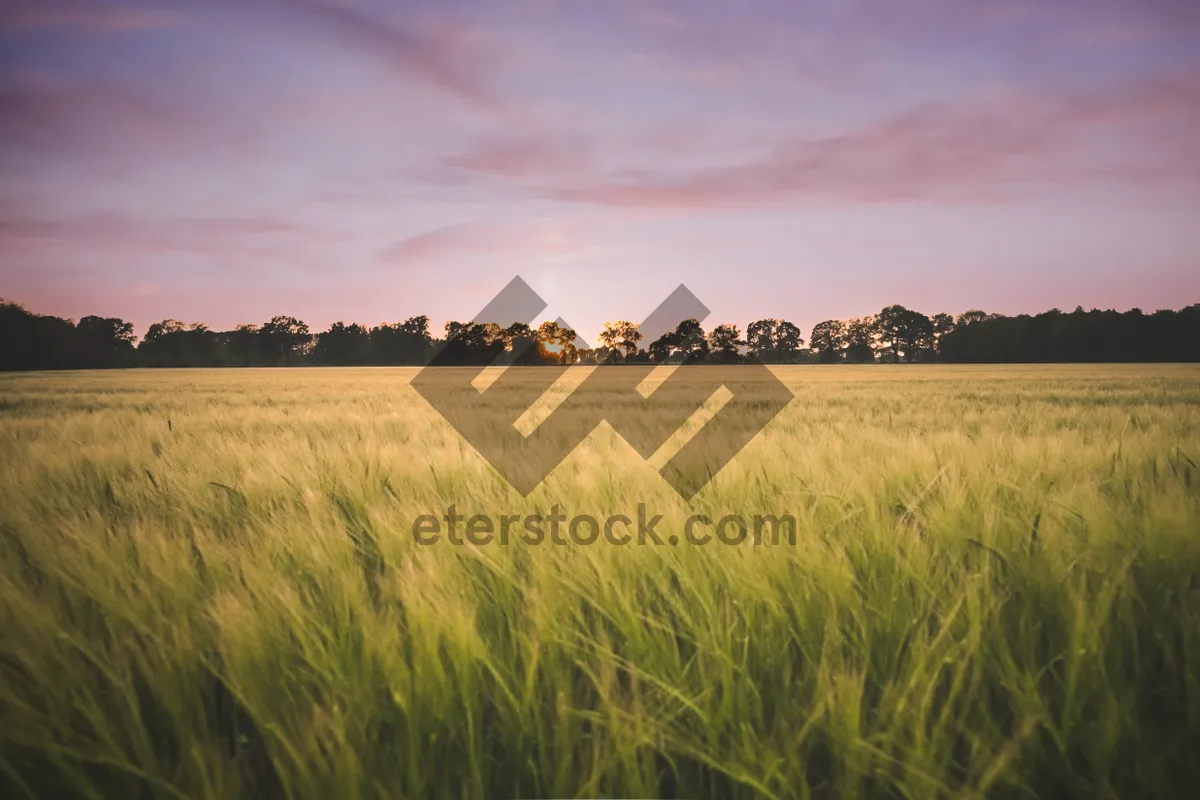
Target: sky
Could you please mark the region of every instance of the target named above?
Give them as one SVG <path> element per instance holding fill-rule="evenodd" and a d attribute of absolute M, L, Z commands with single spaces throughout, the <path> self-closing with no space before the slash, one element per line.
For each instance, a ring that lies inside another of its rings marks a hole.
<path fill-rule="evenodd" d="M 712 311 L 704 326 L 781 316 L 809 331 L 819 320 L 867 315 L 896 302 L 929 314 L 977 309 L 1008 314 L 1075 308 L 1178 308 L 1200 301 L 1200 8 L 1195 0 L 465 0 L 212 0 L 185 2 L 0 0 L 0 296 L 43 314 L 120 316 L 138 330 L 167 317 L 221 329 L 286 313 L 319 330 L 338 320 L 373 325 L 427 313 L 437 334 L 447 319 L 469 319 L 518 274 L 548 303 L 543 319 L 563 318 L 591 342 L 606 319 L 642 320 L 682 282 Z"/>

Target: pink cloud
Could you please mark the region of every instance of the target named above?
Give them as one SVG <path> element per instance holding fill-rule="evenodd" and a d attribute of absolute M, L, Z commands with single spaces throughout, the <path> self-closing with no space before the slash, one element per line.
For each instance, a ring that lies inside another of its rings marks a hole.
<path fill-rule="evenodd" d="M 0 6 L 0 27 L 10 29 L 31 29 L 51 27 L 69 27 L 93 30 L 126 31 L 167 27 L 179 24 L 184 18 L 180 13 L 163 9 L 138 8 L 84 0 L 5 0 Z"/>
<path fill-rule="evenodd" d="M 501 56 L 492 40 L 481 31 L 466 24 L 403 24 L 379 18 L 364 12 L 357 5 L 331 0 L 249 0 L 242 2 L 219 0 L 219 8 L 247 20 L 269 25 L 273 29 L 290 28 L 311 34 L 356 50 L 380 61 L 407 77 L 415 78 L 440 91 L 480 108 L 496 113 L 508 113 L 512 110 L 488 85 L 485 76 L 496 71 Z"/>
<path fill-rule="evenodd" d="M 686 24 L 680 16 L 658 8 L 640 8 L 636 14 L 636 19 L 642 24 L 655 28 L 678 30 L 685 28 Z"/>
<path fill-rule="evenodd" d="M 594 226 L 589 221 L 578 218 L 569 219 L 544 217 L 505 221 L 495 220 L 476 220 L 442 227 L 409 237 L 387 247 L 378 254 L 378 261 L 393 266 L 430 265 L 444 264 L 459 258 L 494 258 L 509 263 L 528 261 L 544 263 L 579 257 L 590 249 L 581 237 Z"/>
<path fill-rule="evenodd" d="M 338 233 L 282 219 L 254 217 L 210 217 L 158 219 L 138 218 L 112 214 L 93 214 L 66 218 L 0 218 L 0 253 L 33 257 L 53 252 L 77 253 L 101 251 L 144 255 L 173 252 L 208 254 L 241 254 L 262 255 L 274 253 L 304 252 L 322 244 L 336 243 L 343 237 Z"/>
<path fill-rule="evenodd" d="M 465 152 L 443 159 L 444 164 L 461 169 L 478 172 L 510 177 L 567 173 L 574 172 L 592 163 L 588 144 L 581 138 L 558 136 L 527 136 L 516 138 L 508 138 L 487 142 Z"/>
<path fill-rule="evenodd" d="M 164 102 L 142 91 L 106 83 L 73 82 L 36 74 L 19 76 L 0 84 L 0 163 L 25 164 L 17 158 L 27 155 L 77 159 L 112 158 L 132 164 L 144 164 L 147 156 L 185 153 L 191 158 L 212 150 L 244 153 L 251 144 L 247 134 L 236 129 L 235 121 L 224 119 L 217 122 L 197 109 Z"/>
<path fill-rule="evenodd" d="M 476 222 L 465 222 L 435 229 L 403 239 L 379 252 L 379 261 L 394 265 L 402 265 L 422 262 L 426 260 L 460 252 L 484 249 L 496 242 L 495 232 Z"/>
<path fill-rule="evenodd" d="M 1012 184 L 1037 183 L 1060 185 L 1095 179 L 1100 173 L 1129 181 L 1174 170 L 1177 178 L 1197 181 L 1196 146 L 1177 133 L 1200 122 L 1200 78 L 1188 77 L 1140 82 L 1114 89 L 1073 94 L 1010 90 L 954 103 L 933 104 L 837 135 L 785 143 L 756 159 L 712 169 L 670 172 L 650 170 L 628 171 L 577 186 L 557 186 L 549 194 L 558 199 L 612 206 L 674 208 L 707 208 L 770 204 L 808 196 L 867 202 L 920 199 L 968 200 L 1001 196 Z M 1108 162 L 1095 154 L 1107 135 L 1134 141 L 1123 149 L 1141 157 Z"/>

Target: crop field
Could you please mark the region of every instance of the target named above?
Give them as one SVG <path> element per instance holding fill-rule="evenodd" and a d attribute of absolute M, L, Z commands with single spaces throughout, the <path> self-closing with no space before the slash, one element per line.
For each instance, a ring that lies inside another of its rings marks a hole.
<path fill-rule="evenodd" d="M 658 475 L 664 454 L 644 460 L 610 429 L 601 428 L 525 498 L 513 489 L 408 385 L 416 370 L 371 368 L 121 371 L 0 375 L 0 794 L 9 798 L 1015 797 L 1187 797 L 1200 781 L 1200 368 L 1192 366 L 953 367 L 948 366 L 774 367 L 796 398 L 689 502 Z M 457 515 L 629 516 L 659 516 L 657 540 L 532 540 L 515 532 L 507 541 L 416 540 L 415 521 Z M 794 517 L 794 535 L 695 542 L 682 538 L 691 517 Z"/>

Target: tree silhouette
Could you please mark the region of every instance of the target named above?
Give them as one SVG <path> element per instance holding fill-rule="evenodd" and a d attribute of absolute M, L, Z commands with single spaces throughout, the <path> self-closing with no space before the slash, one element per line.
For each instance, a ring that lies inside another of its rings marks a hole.
<path fill-rule="evenodd" d="M 956 318 L 956 326 L 962 326 L 972 324 L 978 322 L 985 321 L 993 317 L 986 312 L 977 309 L 973 309 L 962 313 Z"/>
<path fill-rule="evenodd" d="M 940 359 L 948 362 L 969 363 L 1010 363 L 1131 362 L 1137 361 L 1200 362 L 1200 305 L 1191 305 L 1177 312 L 1159 311 L 1148 315 L 1137 309 L 1126 312 L 1075 309 L 1070 315 L 1056 309 L 1034 316 L 1005 317 L 993 314 L 959 325 L 942 339 Z"/>
<path fill-rule="evenodd" d="M 52 316 L 29 313 L 22 305 L 0 299 L 0 364 L 5 370 L 48 369 L 72 369 L 88 366 L 81 357 L 76 328 L 71 321 Z"/>
<path fill-rule="evenodd" d="M 503 329 L 500 333 L 501 338 L 505 341 L 506 346 L 511 347 L 514 340 L 521 339 L 533 341 L 534 335 L 532 328 L 526 323 L 513 323 L 508 327 Z"/>
<path fill-rule="evenodd" d="M 183 342 L 184 362 L 188 365 L 207 366 L 211 365 L 218 344 L 217 337 L 203 322 L 195 322 L 188 326 L 187 330 L 179 335 Z"/>
<path fill-rule="evenodd" d="M 168 319 L 151 325 L 138 348 L 138 354 L 154 366 L 187 367 L 210 366 L 213 362 L 220 339 L 201 322 L 186 324 L 174 319 Z"/>
<path fill-rule="evenodd" d="M 106 318 L 88 315 L 82 318 L 76 327 L 79 343 L 80 354 L 87 366 L 94 368 L 108 368 L 133 365 L 135 361 L 134 345 L 137 339 L 134 333 L 132 324 L 118 318 Z"/>
<path fill-rule="evenodd" d="M 882 345 L 891 350 L 893 363 L 899 363 L 901 350 L 904 346 L 907 322 L 905 318 L 908 310 L 901 305 L 893 305 L 884 308 L 876 317 L 876 331 Z"/>
<path fill-rule="evenodd" d="M 931 317 L 933 341 L 933 345 L 935 352 L 940 353 L 942 340 L 948 334 L 953 331 L 956 325 L 954 317 L 947 313 L 938 313 Z"/>
<path fill-rule="evenodd" d="M 676 351 L 679 345 L 679 337 L 676 331 L 668 331 L 649 345 L 648 353 L 652 360 L 658 363 L 667 363 Z"/>
<path fill-rule="evenodd" d="M 629 361 L 638 351 L 638 344 L 642 339 L 642 335 L 637 324 L 624 320 L 612 322 L 606 322 L 603 329 L 599 335 L 599 341 L 611 352 L 624 351 L 624 358 Z"/>
<path fill-rule="evenodd" d="M 436 354 L 432 363 L 436 365 L 483 365 L 495 363 L 502 353 L 506 352 L 506 342 L 503 335 L 504 331 L 497 323 L 485 323 L 449 321 L 445 324 L 446 337 L 441 348 Z"/>
<path fill-rule="evenodd" d="M 514 323 L 496 333 L 493 329 L 489 331 L 484 336 L 500 337 L 508 356 L 501 360 L 507 363 L 530 366 L 540 363 L 543 359 L 542 349 L 531 327 L 526 323 Z"/>
<path fill-rule="evenodd" d="M 891 305 L 883 309 L 875 318 L 876 331 L 880 341 L 885 347 L 891 350 L 893 363 L 899 363 L 902 355 L 910 363 L 916 360 L 923 351 L 932 350 L 934 343 L 934 330 L 932 321 L 925 315 L 898 305 Z"/>
<path fill-rule="evenodd" d="M 835 363 L 841 360 L 843 352 L 847 345 L 847 327 L 844 322 L 837 320 L 827 320 L 819 323 L 813 327 L 810 338 L 810 349 L 818 355 L 818 360 L 822 363 Z"/>
<path fill-rule="evenodd" d="M 536 338 L 540 343 L 558 353 L 557 362 L 564 364 L 574 364 L 578 359 L 578 349 L 576 343 L 578 335 L 573 329 L 563 326 L 557 321 L 544 321 L 536 331 Z"/>
<path fill-rule="evenodd" d="M 545 322 L 535 330 L 524 324 L 448 322 L 441 342 L 430 336 L 428 316 L 415 316 L 401 323 L 379 325 L 369 330 L 356 323 L 337 322 L 313 337 L 303 321 L 279 315 L 260 327 L 244 324 L 225 332 L 210 331 L 204 324 L 168 319 L 150 325 L 139 345 L 131 324 L 120 319 L 90 315 L 78 321 L 31 313 L 18 303 L 0 300 L 0 370 L 107 368 L 129 366 L 238 366 L 294 364 L 351 365 L 379 364 L 454 365 L 573 363 L 734 363 L 742 359 L 739 348 L 748 346 L 749 356 L 770 363 L 793 363 L 804 357 L 799 328 L 783 319 L 762 319 L 749 324 L 744 342 L 735 324 L 718 325 L 707 337 L 697 320 L 686 320 L 641 351 L 639 327 L 626 321 L 607 323 L 598 349 L 577 349 L 575 332 L 555 322 Z M 895 304 L 873 317 L 822 321 L 812 329 L 812 353 L 819 362 L 874 362 L 877 349 L 885 350 L 888 361 L 933 360 L 958 363 L 1031 363 L 1119 361 L 1200 362 L 1200 305 L 1151 313 L 1075 309 L 1071 314 L 1055 309 L 1033 316 L 1006 317 L 974 309 L 953 318 L 944 312 L 931 317 Z"/>
<path fill-rule="evenodd" d="M 392 324 L 382 324 L 371 329 L 369 334 L 374 363 L 395 365 L 406 364 L 425 364 L 433 353 L 434 341 L 429 331 L 429 320 L 427 316 L 419 315 L 408 319 L 402 323 Z"/>
<path fill-rule="evenodd" d="M 746 340 L 750 353 L 760 361 L 768 360 L 773 350 L 773 334 L 780 321 L 776 319 L 762 319 L 748 324 Z"/>
<path fill-rule="evenodd" d="M 181 321 L 173 319 L 168 319 L 150 325 L 139 348 L 139 352 L 148 356 L 155 366 L 175 366 L 179 364 L 184 353 L 184 343 L 179 334 L 185 330 L 186 326 Z"/>
<path fill-rule="evenodd" d="M 688 319 L 679 323 L 676 330 L 677 343 L 676 350 L 684 364 L 698 363 L 706 359 L 709 350 L 708 343 L 705 333 L 699 322 L 694 319 Z"/>
<path fill-rule="evenodd" d="M 296 318 L 288 316 L 275 316 L 261 327 L 259 334 L 265 345 L 264 349 L 274 357 L 282 356 L 286 365 L 290 365 L 294 356 L 303 351 L 311 340 L 308 326 Z"/>
<path fill-rule="evenodd" d="M 508 344 L 504 328 L 498 323 L 494 322 L 487 322 L 480 325 L 482 333 L 482 337 L 484 344 L 489 346 L 500 344 L 502 348 L 507 348 Z M 528 331 L 528 325 L 523 325 L 524 329 Z"/>
<path fill-rule="evenodd" d="M 741 337 L 739 327 L 734 324 L 723 324 L 716 326 L 709 335 L 708 342 L 711 353 L 717 362 L 726 364 L 735 363 L 741 360 L 739 349 L 747 344 Z"/>
<path fill-rule="evenodd" d="M 875 355 L 876 333 L 876 322 L 873 316 L 854 318 L 846 322 L 846 343 L 845 360 L 851 363 L 868 363 L 874 361 Z"/>
<path fill-rule="evenodd" d="M 796 360 L 799 350 L 804 342 L 799 328 L 789 321 L 772 318 L 752 322 L 747 328 L 746 342 L 752 355 L 763 363 L 790 363 Z"/>
<path fill-rule="evenodd" d="M 318 364 L 331 365 L 359 365 L 369 363 L 372 355 L 370 334 L 366 328 L 358 324 L 347 325 L 338 320 L 328 330 L 317 334 L 312 353 L 313 360 Z"/>
<path fill-rule="evenodd" d="M 265 354 L 262 340 L 258 326 L 253 324 L 238 324 L 233 332 L 226 333 L 225 338 L 230 354 L 239 361 L 242 366 L 248 366 L 261 363 Z"/>

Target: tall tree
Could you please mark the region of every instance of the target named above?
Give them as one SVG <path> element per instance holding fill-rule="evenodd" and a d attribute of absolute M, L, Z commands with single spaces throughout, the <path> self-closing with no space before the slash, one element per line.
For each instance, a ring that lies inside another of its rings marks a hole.
<path fill-rule="evenodd" d="M 507 346 L 506 333 L 506 328 L 495 322 L 487 322 L 482 324 L 476 323 L 482 330 L 482 336 L 486 345 L 494 345 L 498 343 L 505 347 Z M 523 329 L 528 330 L 528 326 L 526 324 Z"/>
<path fill-rule="evenodd" d="M 134 333 L 133 324 L 118 318 L 106 318 L 90 315 L 82 318 L 76 327 L 76 332 L 79 338 L 79 350 L 86 366 L 94 368 L 104 368 L 132 365 L 135 354 L 134 347 L 137 338 Z"/>
<path fill-rule="evenodd" d="M 855 363 L 868 363 L 874 361 L 876 345 L 876 324 L 874 316 L 866 316 L 852 319 L 846 322 L 846 348 L 845 357 L 848 362 Z"/>
<path fill-rule="evenodd" d="M 827 320 L 819 323 L 813 327 L 810 337 L 810 347 L 818 356 L 818 360 L 822 363 L 835 363 L 841 360 L 843 352 L 847 345 L 847 328 L 844 322 L 837 320 Z"/>
<path fill-rule="evenodd" d="M 544 363 L 552 359 L 534 330 L 527 323 L 514 323 L 504 330 L 503 336 L 512 363 L 528 366 Z"/>
<path fill-rule="evenodd" d="M 442 346 L 431 363 L 435 365 L 486 365 L 495 363 L 506 348 L 502 327 L 495 323 L 485 323 L 449 321 L 445 324 L 446 337 Z"/>
<path fill-rule="evenodd" d="M 184 341 L 185 361 L 188 365 L 205 366 L 211 366 L 218 344 L 216 335 L 203 322 L 194 322 L 188 326 L 186 331 L 176 334 Z"/>
<path fill-rule="evenodd" d="M 369 363 L 372 355 L 370 335 L 366 328 L 356 323 L 348 325 L 341 321 L 332 324 L 328 330 L 317 334 L 312 353 L 313 362 L 324 365 L 359 365 Z"/>
<path fill-rule="evenodd" d="M 504 341 L 507 347 L 511 348 L 513 344 L 516 340 L 522 340 L 531 341 L 535 338 L 533 330 L 528 323 L 513 323 L 501 331 L 500 336 Z"/>
<path fill-rule="evenodd" d="M 893 363 L 899 363 L 902 355 L 907 362 L 914 362 L 923 351 L 933 349 L 933 326 L 931 320 L 923 314 L 906 308 L 900 305 L 891 305 L 883 309 L 876 317 L 876 329 L 881 343 L 891 351 Z"/>
<path fill-rule="evenodd" d="M 543 360 L 544 352 L 531 327 L 527 323 L 519 322 L 511 324 L 499 332 L 498 337 L 494 332 L 490 332 L 486 335 L 494 340 L 498 338 L 503 344 L 506 352 L 502 359 L 502 363 L 508 363 L 529 366 L 539 363 Z"/>
<path fill-rule="evenodd" d="M 185 323 L 175 319 L 166 319 L 150 325 L 139 348 L 139 353 L 148 357 L 153 366 L 177 366 L 184 356 L 184 340 L 178 335 L 186 329 Z"/>
<path fill-rule="evenodd" d="M 876 332 L 882 345 L 891 351 L 891 361 L 899 364 L 901 351 L 904 345 L 905 316 L 908 310 L 900 305 L 893 305 L 884 308 L 875 318 Z"/>
<path fill-rule="evenodd" d="M 234 330 L 226 334 L 226 339 L 230 353 L 243 366 L 248 366 L 262 362 L 264 354 L 263 342 L 257 325 L 244 323 L 237 325 Z"/>
<path fill-rule="evenodd" d="M 31 313 L 19 304 L 0 299 L 0 362 L 4 369 L 72 369 L 83 366 L 81 356 L 78 350 L 78 334 L 72 321 L 52 316 Z"/>
<path fill-rule="evenodd" d="M 286 365 L 290 365 L 294 356 L 302 352 L 312 342 L 308 327 L 305 323 L 293 317 L 280 315 L 272 318 L 261 327 L 259 334 L 264 342 L 266 351 L 271 353 L 273 357 L 282 356 Z"/>
<path fill-rule="evenodd" d="M 747 328 L 746 340 L 751 353 L 760 361 L 767 363 L 789 363 L 795 360 L 804 341 L 799 328 L 789 321 L 772 318 L 752 322 Z"/>
<path fill-rule="evenodd" d="M 372 328 L 369 333 L 373 358 L 379 363 L 388 364 L 425 365 L 432 354 L 434 345 L 429 329 L 429 320 L 427 316 L 421 315 L 407 319 L 402 323 L 389 324 L 384 323 Z"/>
<path fill-rule="evenodd" d="M 676 331 L 668 331 L 661 336 L 649 345 L 648 351 L 652 360 L 658 363 L 667 363 L 678 348 L 679 342 L 679 338 Z"/>
<path fill-rule="evenodd" d="M 142 343 L 158 341 L 171 334 L 184 330 L 186 326 L 183 322 L 175 319 L 167 319 L 150 325 L 144 338 Z"/>
<path fill-rule="evenodd" d="M 137 350 L 143 361 L 155 366 L 195 367 L 212 365 L 218 345 L 218 337 L 201 322 L 196 322 L 189 325 L 174 319 L 168 319 L 151 325 Z"/>
<path fill-rule="evenodd" d="M 977 309 L 973 309 L 962 313 L 956 318 L 956 326 L 962 326 L 969 325 L 974 323 L 988 320 L 992 316 L 986 312 Z"/>
<path fill-rule="evenodd" d="M 782 320 L 776 329 L 773 342 L 776 358 L 782 363 L 791 363 L 795 361 L 804 342 L 799 327 L 788 321 Z"/>
<path fill-rule="evenodd" d="M 557 320 L 553 321 L 543 321 L 536 331 L 536 337 L 552 354 L 557 353 L 558 362 L 564 364 L 576 363 L 578 350 L 577 346 L 578 336 L 575 330 L 560 324 Z"/>
<path fill-rule="evenodd" d="M 691 364 L 703 361 L 707 358 L 709 346 L 703 328 L 696 319 L 688 319 L 679 323 L 675 333 L 678 341 L 677 350 L 684 364 Z"/>
<path fill-rule="evenodd" d="M 606 322 L 598 338 L 603 346 L 611 351 L 624 350 L 624 359 L 629 360 L 637 353 L 639 348 L 638 343 L 643 339 L 638 324 L 623 320 Z"/>
<path fill-rule="evenodd" d="M 740 331 L 737 325 L 728 323 L 716 326 L 709 335 L 709 347 L 714 358 L 720 363 L 735 363 L 741 360 L 739 348 L 745 345 L 745 341 L 741 338 Z"/>
<path fill-rule="evenodd" d="M 908 337 L 906 341 L 906 356 L 909 363 L 920 360 L 932 360 L 936 350 L 935 330 L 932 320 L 922 313 L 911 310 L 908 319 Z"/>
<path fill-rule="evenodd" d="M 752 322 L 748 325 L 746 339 L 750 353 L 761 362 L 769 360 L 773 345 L 773 334 L 780 321 L 776 319 L 769 318 Z"/>
<path fill-rule="evenodd" d="M 938 313 L 931 317 L 933 341 L 933 347 L 935 351 L 940 354 L 941 350 L 941 343 L 944 337 L 955 329 L 955 321 L 953 316 L 947 313 Z"/>

